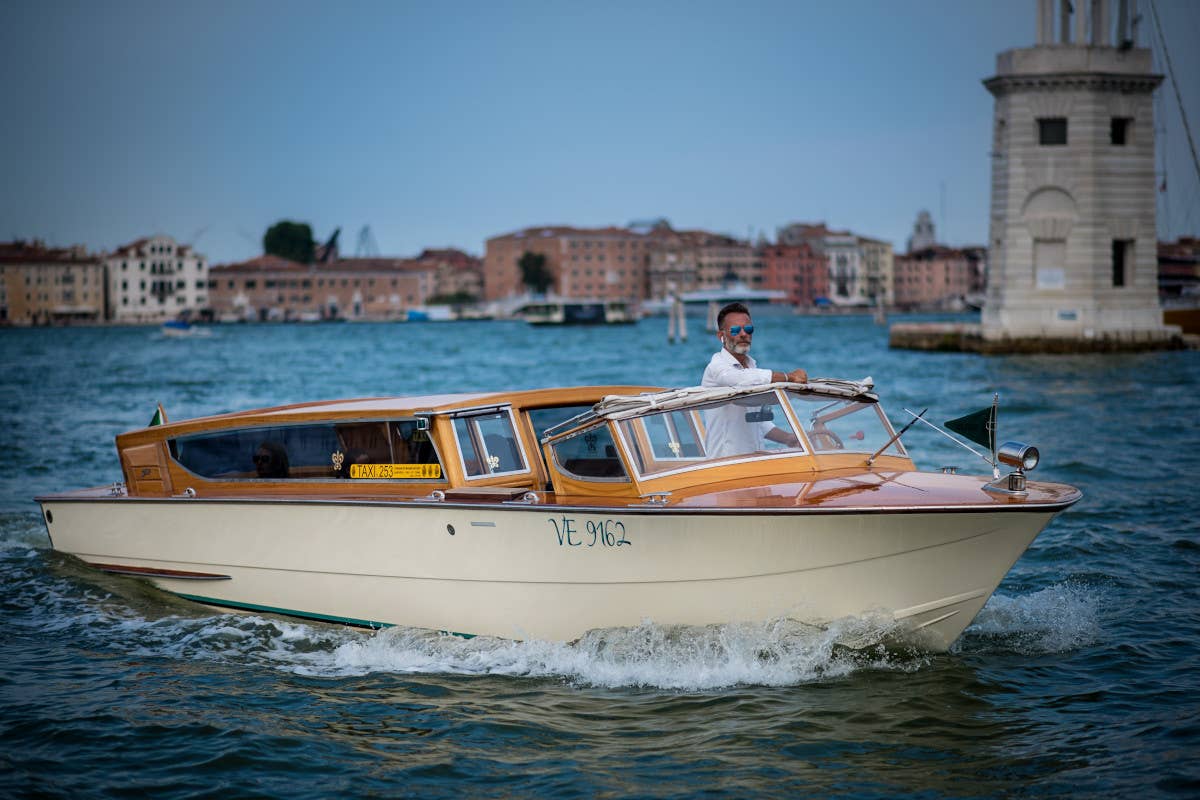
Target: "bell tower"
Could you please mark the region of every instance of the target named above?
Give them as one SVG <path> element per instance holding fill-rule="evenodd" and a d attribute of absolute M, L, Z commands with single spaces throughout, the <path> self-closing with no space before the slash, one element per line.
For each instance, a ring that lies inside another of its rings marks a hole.
<path fill-rule="evenodd" d="M 996 74 L 983 83 L 994 99 L 988 293 L 980 330 L 985 343 L 1043 342 L 1048 350 L 1129 349 L 1167 347 L 1178 330 L 1164 326 L 1157 291 L 1155 148 L 1152 94 L 1163 78 L 1152 71 L 1150 49 L 1136 47 L 1136 0 L 1037 0 L 1037 44 L 998 53 Z"/>

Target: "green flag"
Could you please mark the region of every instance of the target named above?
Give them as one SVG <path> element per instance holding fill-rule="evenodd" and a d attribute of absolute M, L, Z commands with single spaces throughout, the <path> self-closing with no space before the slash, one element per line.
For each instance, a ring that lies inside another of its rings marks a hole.
<path fill-rule="evenodd" d="M 148 427 L 164 424 L 167 420 L 165 412 L 161 404 L 158 404 L 155 412 L 150 422 Z"/>
<path fill-rule="evenodd" d="M 978 444 L 988 447 L 989 451 L 994 452 L 995 448 L 995 405 L 953 420 L 945 421 L 945 427 Z"/>

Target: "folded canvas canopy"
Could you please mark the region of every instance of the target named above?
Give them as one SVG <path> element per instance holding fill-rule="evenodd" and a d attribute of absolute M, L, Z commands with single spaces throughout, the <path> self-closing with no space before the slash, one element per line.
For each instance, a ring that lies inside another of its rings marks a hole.
<path fill-rule="evenodd" d="M 591 409 L 547 430 L 542 441 L 596 419 L 620 420 L 656 411 L 667 411 L 699 404 L 724 400 L 779 388 L 796 389 L 818 395 L 856 399 L 865 402 L 878 402 L 878 397 L 873 392 L 873 379 L 869 376 L 857 381 L 827 378 L 814 379 L 804 383 L 780 382 L 734 387 L 688 387 L 635 395 L 607 395 Z"/>

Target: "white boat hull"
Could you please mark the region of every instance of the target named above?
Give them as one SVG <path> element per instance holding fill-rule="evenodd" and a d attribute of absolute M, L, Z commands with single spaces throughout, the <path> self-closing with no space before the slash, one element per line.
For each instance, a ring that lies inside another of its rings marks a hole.
<path fill-rule="evenodd" d="M 447 503 L 172 499 L 71 499 L 41 498 L 54 548 L 104 569 L 143 574 L 161 588 L 201 602 L 366 625 L 404 625 L 476 635 L 570 641 L 593 629 L 654 623 L 698 625 L 789 617 L 816 624 L 880 611 L 904 622 L 928 649 L 945 650 L 969 624 L 1006 573 L 1058 509 L 943 509 L 897 514 L 866 510 L 729 513 L 641 508 L 603 509 L 516 505 L 465 506 Z"/>

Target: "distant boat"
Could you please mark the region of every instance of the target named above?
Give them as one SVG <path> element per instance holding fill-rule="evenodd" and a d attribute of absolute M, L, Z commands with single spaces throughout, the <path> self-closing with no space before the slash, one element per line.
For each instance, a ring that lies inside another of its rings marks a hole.
<path fill-rule="evenodd" d="M 754 289 L 739 281 L 732 281 L 721 286 L 695 290 L 679 294 L 679 298 L 685 305 L 712 305 L 721 306 L 731 302 L 742 302 L 748 305 L 752 304 L 777 302 L 786 300 L 787 294 L 782 290 Z M 672 300 L 670 296 L 659 300 L 648 301 L 641 306 L 645 315 L 667 314 L 671 308 Z"/>
<path fill-rule="evenodd" d="M 549 300 L 528 304 L 521 310 L 520 315 L 527 323 L 535 325 L 584 325 L 629 324 L 637 321 L 637 316 L 625 301 L 586 300 Z"/>
<path fill-rule="evenodd" d="M 180 319 L 172 319 L 164 322 L 161 329 L 163 336 L 172 338 L 191 337 L 202 337 L 211 335 L 211 331 L 205 327 L 195 325 L 188 320 Z"/>
<path fill-rule="evenodd" d="M 408 309 L 406 316 L 407 321 L 411 322 L 438 321 L 452 321 L 456 319 L 453 309 L 449 306 L 425 306 L 423 307 L 416 307 Z"/>
<path fill-rule="evenodd" d="M 680 299 L 686 304 L 703 304 L 711 303 L 724 304 L 737 301 L 747 303 L 780 301 L 786 299 L 786 293 L 780 290 L 754 289 L 741 282 L 732 282 L 720 287 L 692 291 L 683 293 Z"/>

